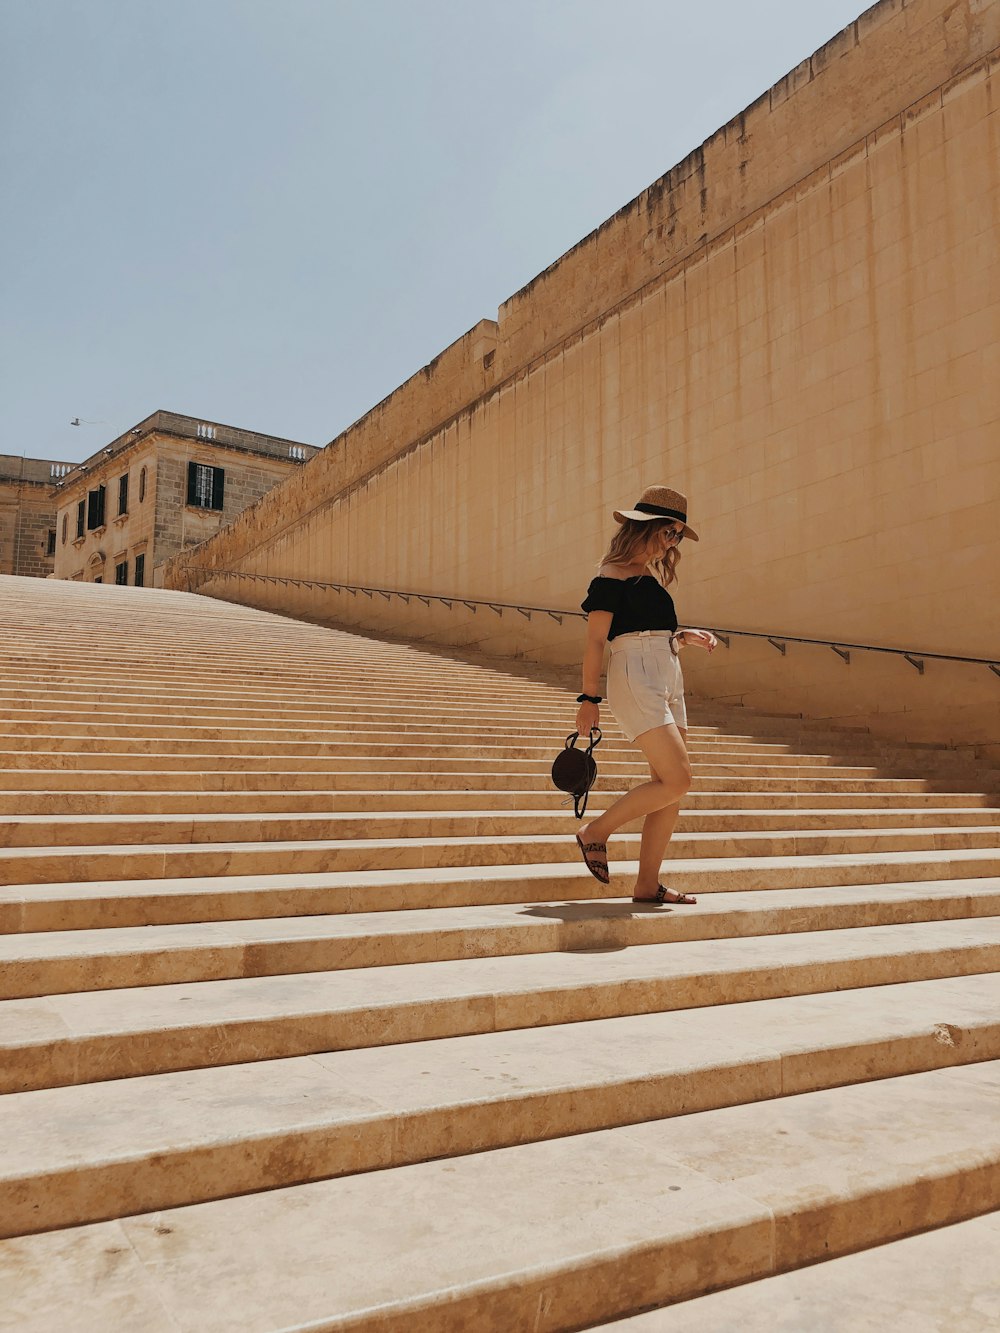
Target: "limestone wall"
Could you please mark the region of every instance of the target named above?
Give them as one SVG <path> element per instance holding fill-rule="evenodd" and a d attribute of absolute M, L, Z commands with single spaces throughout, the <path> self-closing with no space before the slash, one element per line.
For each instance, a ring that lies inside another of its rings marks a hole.
<path fill-rule="evenodd" d="M 223 533 L 167 572 L 174 587 L 225 569 L 552 607 L 576 607 L 613 527 L 609 512 L 655 481 L 685 489 L 702 543 L 685 547 L 678 600 L 685 622 L 995 658 L 1000 656 L 996 606 L 1000 600 L 1000 265 L 997 242 L 1000 219 L 1000 3 L 977 0 L 884 0 L 673 171 L 505 304 L 496 327 L 484 322 Z M 827 648 L 788 648 L 737 639 L 710 660 L 688 654 L 688 679 L 697 691 L 762 707 L 870 722 L 893 734 L 983 745 L 1000 740 L 1000 681 L 984 667 L 928 666 L 922 676 L 902 659 L 854 655 L 849 666 Z M 565 662 L 579 654 L 581 623 L 300 589 L 218 578 L 203 590 L 278 608 Z"/>
<path fill-rule="evenodd" d="M 0 476 L 0 574 L 46 577 L 53 569 L 53 557 L 48 554 L 48 534 L 55 525 L 55 503 L 51 496 L 51 487 L 47 484 L 9 479 Z"/>
<path fill-rule="evenodd" d="M 58 461 L 0 454 L 0 574 L 40 577 L 47 577 L 53 569 L 54 557 L 49 554 L 49 537 L 56 524 L 56 502 L 52 491 L 55 481 L 66 474 L 74 465 Z"/>

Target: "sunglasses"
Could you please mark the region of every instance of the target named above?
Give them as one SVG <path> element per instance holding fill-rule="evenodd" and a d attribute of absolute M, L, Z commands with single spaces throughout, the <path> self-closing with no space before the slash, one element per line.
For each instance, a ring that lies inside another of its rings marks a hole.
<path fill-rule="evenodd" d="M 683 541 L 684 533 L 683 529 L 672 529 L 662 529 L 663 535 L 678 542 Z"/>

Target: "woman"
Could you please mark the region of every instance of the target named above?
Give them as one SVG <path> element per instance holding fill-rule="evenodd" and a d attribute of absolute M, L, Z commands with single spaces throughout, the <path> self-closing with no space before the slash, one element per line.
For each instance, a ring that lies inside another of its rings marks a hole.
<path fill-rule="evenodd" d="M 607 679 L 609 705 L 628 740 L 636 742 L 648 761 L 651 780 L 631 789 L 602 814 L 580 826 L 577 837 L 586 866 L 601 883 L 609 883 L 607 840 L 622 825 L 644 815 L 638 874 L 633 892 L 633 902 L 694 904 L 694 897 L 668 889 L 659 882 L 661 863 L 678 818 L 680 802 L 691 785 L 691 769 L 686 744 L 686 713 L 678 649 L 691 644 L 713 651 L 718 641 L 709 630 L 679 628 L 668 585 L 676 579 L 680 542 L 686 537 L 697 542 L 698 536 L 687 524 L 687 497 L 665 486 L 647 487 L 633 511 L 613 511 L 619 526 L 581 607 L 588 613 L 582 694 L 578 698 L 577 731 L 583 736 L 599 725 L 601 696 L 597 696 L 606 641 L 612 644 Z"/>

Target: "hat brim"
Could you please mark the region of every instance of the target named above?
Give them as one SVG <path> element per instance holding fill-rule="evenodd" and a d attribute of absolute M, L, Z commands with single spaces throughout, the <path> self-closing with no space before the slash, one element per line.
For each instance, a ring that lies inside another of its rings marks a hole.
<path fill-rule="evenodd" d="M 615 510 L 612 517 L 620 523 L 630 520 L 645 522 L 662 519 L 662 515 L 650 514 L 640 511 L 621 511 Z M 700 540 L 698 535 L 689 525 L 683 524 L 683 535 L 691 540 L 696 541 Z"/>

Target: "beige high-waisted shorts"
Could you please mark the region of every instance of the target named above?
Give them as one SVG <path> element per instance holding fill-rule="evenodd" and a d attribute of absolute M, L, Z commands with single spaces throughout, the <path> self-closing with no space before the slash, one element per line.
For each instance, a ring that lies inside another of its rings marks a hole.
<path fill-rule="evenodd" d="M 670 631 L 644 631 L 619 636 L 611 641 L 607 681 L 608 702 L 627 739 L 631 741 L 649 729 L 672 723 L 683 729 L 687 724 L 683 679 L 679 658 L 671 648 Z"/>

